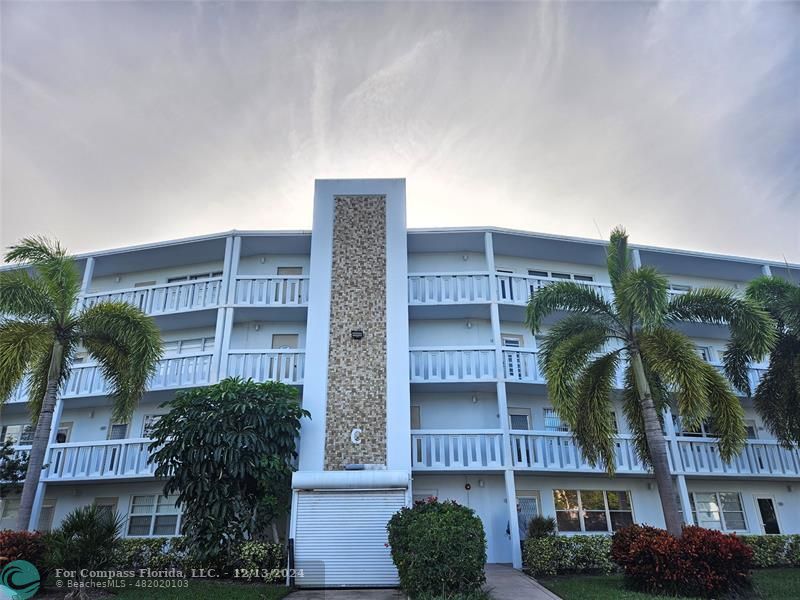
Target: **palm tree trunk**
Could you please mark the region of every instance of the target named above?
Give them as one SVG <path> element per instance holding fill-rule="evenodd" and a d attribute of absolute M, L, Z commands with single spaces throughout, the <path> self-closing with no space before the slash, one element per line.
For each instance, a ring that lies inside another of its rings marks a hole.
<path fill-rule="evenodd" d="M 662 430 L 640 354 L 638 350 L 632 350 L 631 355 L 631 361 L 637 390 L 642 407 L 646 438 L 664 516 L 667 531 L 674 536 L 681 537 L 683 523 L 678 510 L 675 486 L 670 472 L 667 453 L 667 444 Z"/>
<path fill-rule="evenodd" d="M 61 373 L 63 347 L 59 341 L 55 341 L 52 350 L 46 390 L 33 439 L 25 481 L 23 487 L 17 522 L 17 530 L 28 530 L 36 492 L 39 484 L 46 451 L 49 441 L 53 416 Z"/>

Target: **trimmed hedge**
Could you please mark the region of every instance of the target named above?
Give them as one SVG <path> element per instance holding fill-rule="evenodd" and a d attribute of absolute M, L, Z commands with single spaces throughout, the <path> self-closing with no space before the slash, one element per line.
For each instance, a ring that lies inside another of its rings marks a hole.
<path fill-rule="evenodd" d="M 42 535 L 37 532 L 33 532 L 9 530 L 2 530 L 0 533 L 0 570 L 9 563 L 16 560 L 24 560 L 33 564 L 40 572 L 44 572 L 44 558 L 46 550 L 45 542 Z"/>
<path fill-rule="evenodd" d="M 586 572 L 609 573 L 617 569 L 610 557 L 611 537 L 604 535 L 578 535 L 570 536 L 559 535 L 523 541 L 523 558 L 525 570 L 533 576 L 549 576 L 561 574 Z M 752 567 L 757 568 L 766 568 L 792 566 L 800 568 L 800 535 L 744 535 L 738 536 L 753 552 Z"/>
<path fill-rule="evenodd" d="M 393 561 L 397 568 L 401 586 L 410 596 L 416 598 L 425 594 L 448 596 L 458 594 L 477 594 L 485 582 L 486 540 L 482 522 L 472 509 L 452 501 L 438 502 L 434 497 L 424 501 L 416 502 L 412 508 L 406 507 L 394 514 L 387 525 L 389 543 Z"/>
<path fill-rule="evenodd" d="M 148 569 L 157 570 L 178 569 L 184 571 L 202 567 L 191 555 L 185 537 L 173 538 L 128 538 L 120 540 L 115 553 L 114 564 L 118 570 L 135 570 Z M 285 550 L 282 544 L 248 541 L 238 545 L 234 556 L 228 558 L 226 567 L 231 570 L 236 569 L 264 572 L 266 576 L 260 579 L 268 583 L 280 579 L 269 573 L 285 568 Z"/>
<path fill-rule="evenodd" d="M 744 543 L 748 545 L 753 552 L 753 567 L 762 568 L 790 566 L 800 567 L 800 535 L 744 535 L 740 537 Z"/>
<path fill-rule="evenodd" d="M 580 535 L 570 536 L 558 535 L 526 539 L 523 548 L 523 558 L 525 570 L 533 576 L 549 576 L 566 573 L 589 573 L 608 574 L 616 569 L 610 557 L 611 547 L 611 537 L 606 535 Z"/>

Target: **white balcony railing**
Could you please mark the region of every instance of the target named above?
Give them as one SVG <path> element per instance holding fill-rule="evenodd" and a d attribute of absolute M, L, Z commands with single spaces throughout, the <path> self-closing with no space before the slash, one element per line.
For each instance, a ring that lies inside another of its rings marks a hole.
<path fill-rule="evenodd" d="M 571 433 L 515 430 L 510 433 L 512 465 L 518 469 L 563 471 L 600 473 L 605 471 L 599 466 L 594 467 L 587 462 L 573 440 Z M 637 457 L 631 436 L 619 435 L 615 441 L 615 464 L 617 473 L 642 473 L 646 472 L 642 464 Z"/>
<path fill-rule="evenodd" d="M 410 377 L 412 382 L 447 382 L 496 380 L 495 352 L 493 347 L 474 347 L 472 348 L 413 348 L 410 352 Z"/>
<path fill-rule="evenodd" d="M 301 276 L 237 276 L 235 287 L 235 305 L 240 306 L 305 306 L 308 302 L 309 278 Z"/>
<path fill-rule="evenodd" d="M 503 358 L 504 376 L 507 381 L 516 381 L 530 383 L 545 383 L 545 379 L 539 367 L 539 359 L 538 352 L 534 350 L 524 349 L 504 350 L 503 351 Z"/>
<path fill-rule="evenodd" d="M 283 350 L 253 351 L 249 350 L 231 350 L 228 357 L 227 374 L 245 379 L 252 379 L 259 382 L 270 381 L 277 381 L 289 384 L 302 384 L 304 375 L 304 362 L 305 354 L 304 350 Z"/>
<path fill-rule="evenodd" d="M 178 282 L 89 294 L 85 295 L 82 300 L 83 307 L 89 307 L 102 302 L 124 302 L 137 307 L 148 315 L 166 314 L 218 307 L 222 281 L 221 277 L 198 280 Z"/>
<path fill-rule="evenodd" d="M 787 448 L 781 446 L 776 440 L 748 440 L 742 453 L 727 463 L 721 459 L 718 446 L 715 439 L 687 437 L 679 437 L 677 441 L 679 460 L 672 462 L 681 466 L 683 473 L 688 474 L 770 476 L 800 476 L 800 451 L 797 447 Z"/>
<path fill-rule="evenodd" d="M 45 462 L 46 466 L 43 473 L 44 480 L 49 482 L 60 481 L 145 477 L 152 476 L 156 468 L 156 464 L 148 464 L 149 453 L 148 448 L 151 440 L 144 438 L 133 439 L 55 444 L 49 447 Z"/>
<path fill-rule="evenodd" d="M 178 388 L 207 385 L 211 383 L 211 372 L 212 352 L 206 352 L 189 355 L 184 355 L 166 358 L 159 361 L 155 373 L 148 383 L 148 390 L 154 390 Z M 65 397 L 103 395 L 108 392 L 109 386 L 99 366 L 95 364 L 76 365 L 71 370 L 63 395 Z"/>
<path fill-rule="evenodd" d="M 536 291 L 553 283 L 564 281 L 563 279 L 531 276 L 497 274 L 498 298 L 500 302 L 525 305 Z M 576 281 L 577 284 L 589 286 L 597 292 L 605 299 L 610 301 L 614 295 L 610 285 L 601 283 Z"/>
<path fill-rule="evenodd" d="M 489 275 L 485 273 L 438 273 L 436 274 L 413 274 L 408 276 L 408 297 L 410 305 L 427 305 L 474 303 L 490 302 Z"/>
<path fill-rule="evenodd" d="M 502 431 L 497 430 L 414 430 L 411 435 L 412 457 L 412 468 L 419 470 L 456 469 L 484 469 L 501 468 L 504 464 Z"/>

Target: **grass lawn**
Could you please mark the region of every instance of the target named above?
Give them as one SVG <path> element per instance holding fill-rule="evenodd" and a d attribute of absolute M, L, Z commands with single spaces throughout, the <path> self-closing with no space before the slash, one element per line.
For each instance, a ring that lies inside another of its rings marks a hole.
<path fill-rule="evenodd" d="M 672 597 L 651 595 L 624 589 L 622 575 L 612 575 L 608 576 L 568 576 L 538 579 L 538 581 L 565 600 L 664 600 Z M 754 590 L 748 596 L 754 600 L 782 600 L 800 597 L 800 569 L 793 568 L 755 570 L 753 573 Z"/>
<path fill-rule="evenodd" d="M 188 587 L 175 588 L 152 589 L 132 587 L 118 591 L 116 598 L 122 600 L 216 600 L 279 600 L 288 594 L 290 589 L 284 586 L 261 584 L 252 584 L 236 583 L 228 581 L 190 580 Z M 134 580 L 128 580 L 132 586 Z"/>

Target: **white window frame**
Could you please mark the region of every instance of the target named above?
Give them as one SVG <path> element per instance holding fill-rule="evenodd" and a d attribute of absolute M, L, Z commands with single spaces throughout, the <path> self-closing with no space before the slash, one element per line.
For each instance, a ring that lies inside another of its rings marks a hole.
<path fill-rule="evenodd" d="M 109 422 L 107 433 L 107 440 L 121 441 L 129 438 L 130 430 L 130 423 L 121 423 L 110 421 Z M 112 437 L 112 432 L 115 427 L 120 427 L 124 425 L 126 428 L 124 437 L 119 438 L 115 437 Z"/>
<path fill-rule="evenodd" d="M 151 428 L 155 423 L 148 423 L 148 420 L 155 420 L 156 424 L 165 414 L 156 414 L 152 413 L 143 415 L 142 421 L 141 432 L 141 438 L 149 438 L 148 431 L 148 424 Z"/>
<path fill-rule="evenodd" d="M 530 268 L 526 270 L 529 277 L 545 278 L 557 280 L 570 281 L 575 281 L 579 283 L 595 283 L 594 275 L 586 273 L 577 273 L 558 270 L 554 271 L 549 269 L 539 268 Z"/>
<path fill-rule="evenodd" d="M 530 408 L 520 407 L 508 407 L 508 417 L 509 429 L 513 431 L 528 431 L 532 430 L 532 416 Z M 527 425 L 526 429 L 522 430 L 514 429 L 512 426 L 512 416 L 521 416 L 525 417 L 527 421 Z"/>
<path fill-rule="evenodd" d="M 412 503 L 419 501 L 423 501 L 430 497 L 434 497 L 438 498 L 438 489 L 424 489 L 420 490 L 414 489 L 412 496 Z"/>
<path fill-rule="evenodd" d="M 196 352 L 206 352 L 214 350 L 214 336 L 201 336 L 199 337 L 185 338 L 174 340 L 164 340 L 162 344 L 165 358 L 173 358 L 186 355 L 190 355 Z M 199 349 L 190 349 L 190 351 L 184 352 L 184 346 L 191 342 L 196 344 L 199 341 Z"/>
<path fill-rule="evenodd" d="M 773 495 L 762 493 L 757 493 L 753 495 L 754 503 L 759 524 L 760 524 L 761 535 L 766 535 L 775 536 L 784 534 L 784 530 L 783 526 L 778 508 L 778 503 L 776 499 Z M 775 534 L 769 534 L 765 532 L 765 525 L 758 502 L 761 499 L 771 500 L 779 530 L 779 533 Z"/>
<path fill-rule="evenodd" d="M 697 512 L 695 494 L 714 495 L 719 512 L 720 520 L 720 531 L 727 532 L 749 532 L 749 527 L 748 520 L 741 492 L 735 491 L 693 491 L 689 493 L 693 519 L 694 523 L 698 524 Z M 720 498 L 720 494 L 734 494 L 738 496 L 740 509 L 741 514 L 744 522 L 744 529 L 734 529 L 728 527 L 725 518 L 725 512 Z"/>
<path fill-rule="evenodd" d="M 276 276 L 281 277 L 288 277 L 303 276 L 303 266 L 292 266 L 288 265 L 286 266 L 276 266 Z M 285 273 L 281 273 L 282 270 L 296 271 L 295 272 Z"/>
<path fill-rule="evenodd" d="M 0 503 L 2 503 L 2 507 L 0 507 L 0 519 L 17 519 L 19 509 L 21 502 L 21 496 L 14 496 L 12 497 L 7 497 L 0 499 Z"/>
<path fill-rule="evenodd" d="M 171 277 L 167 277 L 167 283 L 178 283 L 183 281 L 187 282 L 192 281 L 204 280 L 223 276 L 223 271 L 218 271 L 210 271 L 199 273 L 189 274 Z"/>
<path fill-rule="evenodd" d="M 271 349 L 276 350 L 297 350 L 300 346 L 300 337 L 299 333 L 273 333 L 270 340 Z M 276 347 L 276 337 L 280 342 L 280 338 L 288 337 L 292 336 L 296 339 L 295 346 L 293 347 L 285 345 L 280 345 Z"/>
<path fill-rule="evenodd" d="M 35 429 L 32 424 L 26 423 L 28 424 L 14 424 L 2 426 L 2 434 L 3 442 L 11 439 L 12 443 L 16 445 L 31 445 L 33 441 L 33 437 L 35 433 Z"/>
<path fill-rule="evenodd" d="M 39 515 L 39 519 L 37 527 L 37 531 L 44 533 L 50 532 L 52 529 L 57 500 L 54 498 L 44 498 Z M 46 515 L 46 509 L 50 509 L 50 513 L 48 518 L 43 518 L 43 515 Z"/>
<path fill-rule="evenodd" d="M 568 433 L 569 429 L 568 425 L 564 423 L 557 411 L 552 407 L 545 407 L 543 410 L 543 430 L 546 431 L 553 432 Z M 547 424 L 548 416 L 558 419 L 559 427 L 555 429 Z"/>
<path fill-rule="evenodd" d="M 125 527 L 125 537 L 134 538 L 166 538 L 180 536 L 182 513 L 178 507 L 174 507 L 174 512 L 158 512 L 160 506 L 159 501 L 163 498 L 173 498 L 177 499 L 177 494 L 167 497 L 162 494 L 138 494 L 130 496 L 129 509 Z M 155 534 L 154 531 L 157 517 L 162 516 L 173 516 L 177 515 L 176 523 L 174 533 L 170 534 Z M 145 535 L 140 535 L 130 534 L 131 517 L 150 517 L 149 533 Z M 153 498 L 152 510 L 146 513 L 142 512 L 133 513 L 134 502 L 135 498 Z"/>
<path fill-rule="evenodd" d="M 605 489 L 582 489 L 557 488 L 566 491 L 573 491 L 577 493 L 578 508 L 577 509 L 580 527 L 579 531 L 559 531 L 561 535 L 594 534 L 605 534 L 614 533 L 611 517 L 612 512 L 626 513 L 630 512 L 632 524 L 637 524 L 631 490 Z M 604 531 L 596 531 L 598 530 L 587 531 L 585 524 L 585 512 L 599 512 L 599 509 L 583 509 L 582 492 L 602 492 L 603 498 L 607 529 Z M 627 494 L 630 510 L 613 510 L 609 508 L 608 497 L 608 493 L 623 493 Z M 575 509 L 561 509 L 555 508 L 555 513 L 556 523 L 559 512 L 570 512 Z M 554 488 L 553 492 L 554 506 L 555 504 L 555 494 L 557 490 Z"/>

